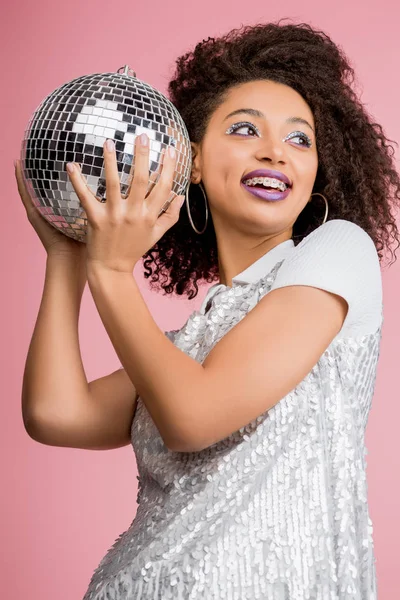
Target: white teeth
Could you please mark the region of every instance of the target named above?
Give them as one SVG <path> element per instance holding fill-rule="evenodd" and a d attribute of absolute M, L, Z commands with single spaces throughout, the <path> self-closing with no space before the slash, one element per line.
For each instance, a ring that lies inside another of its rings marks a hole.
<path fill-rule="evenodd" d="M 254 185 L 261 184 L 267 187 L 271 187 L 279 189 L 284 192 L 287 188 L 286 184 L 278 179 L 265 177 L 256 177 L 249 179 L 243 181 L 247 185 Z"/>

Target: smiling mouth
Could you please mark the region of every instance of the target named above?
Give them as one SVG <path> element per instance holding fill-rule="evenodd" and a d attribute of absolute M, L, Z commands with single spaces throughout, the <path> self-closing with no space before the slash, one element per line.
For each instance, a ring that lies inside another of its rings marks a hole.
<path fill-rule="evenodd" d="M 282 181 L 275 178 L 265 177 L 252 177 L 254 178 L 244 179 L 243 178 L 242 183 L 249 187 L 254 187 L 268 190 L 269 191 L 278 191 L 283 192 L 287 190 L 291 186 L 288 186 Z"/>
<path fill-rule="evenodd" d="M 247 185 L 245 182 L 248 180 L 244 180 L 241 185 L 248 193 L 262 200 L 270 202 L 276 202 L 284 200 L 287 198 L 291 191 L 291 187 L 287 187 L 283 192 L 281 189 L 274 188 L 270 188 L 258 185 Z"/>

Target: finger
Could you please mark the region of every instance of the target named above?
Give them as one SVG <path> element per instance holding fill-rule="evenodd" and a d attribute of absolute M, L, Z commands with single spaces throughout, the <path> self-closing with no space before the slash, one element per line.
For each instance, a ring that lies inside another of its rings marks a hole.
<path fill-rule="evenodd" d="M 172 190 L 176 165 L 177 155 L 175 148 L 169 145 L 165 154 L 160 178 L 150 196 L 151 200 L 151 206 L 154 207 L 154 211 L 157 215 L 163 206 L 166 207 L 169 200 L 173 194 Z"/>
<path fill-rule="evenodd" d="M 135 160 L 134 173 L 130 191 L 126 201 L 136 204 L 139 201 L 143 201 L 145 197 L 148 185 L 149 175 L 149 139 L 146 134 L 142 134 L 136 137 L 134 150 Z"/>
<path fill-rule="evenodd" d="M 147 190 L 147 196 L 149 195 L 156 185 L 159 179 L 161 174 L 164 157 L 165 149 L 162 149 L 159 160 L 157 161 L 157 165 L 155 170 L 153 171 L 149 170 L 149 184 Z"/>
<path fill-rule="evenodd" d="M 182 206 L 185 199 L 185 195 L 175 195 L 172 200 L 169 204 L 165 206 L 166 212 L 162 212 L 158 216 L 155 226 L 157 228 L 163 233 L 179 220 L 180 212 Z"/>
<path fill-rule="evenodd" d="M 80 202 L 86 213 L 87 217 L 92 224 L 94 224 L 99 213 L 99 208 L 101 204 L 90 190 L 87 184 L 78 164 L 76 163 L 68 163 L 67 168 L 67 173 Z"/>
<path fill-rule="evenodd" d="M 115 146 L 113 140 L 107 139 L 103 147 L 103 154 L 105 170 L 106 188 L 106 199 L 110 206 L 114 206 L 119 204 L 121 200 L 121 196 L 120 183 L 117 163 L 116 158 Z"/>
<path fill-rule="evenodd" d="M 15 173 L 17 184 L 18 191 L 24 206 L 28 215 L 35 211 L 36 208 L 32 201 L 31 197 L 27 190 L 23 177 L 21 165 L 20 161 L 16 159 L 15 168 Z"/>

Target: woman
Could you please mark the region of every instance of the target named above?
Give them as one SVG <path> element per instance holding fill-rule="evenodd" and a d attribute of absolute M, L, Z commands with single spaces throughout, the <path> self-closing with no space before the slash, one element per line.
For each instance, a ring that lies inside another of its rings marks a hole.
<path fill-rule="evenodd" d="M 161 287 L 168 293 L 197 295 L 197 281 L 216 282 L 182 328 L 165 334 L 181 352 L 176 354 L 154 336 L 154 369 L 165 384 L 179 386 L 184 401 L 175 417 L 187 426 L 179 444 L 167 443 L 167 433 L 156 398 L 149 398 L 157 382 L 144 382 L 150 366 L 137 373 L 138 388 L 148 391 L 138 398 L 131 434 L 139 471 L 138 511 L 133 521 L 100 562 L 83 600 L 134 599 L 211 599 L 326 600 L 373 599 L 377 597 L 372 528 L 368 510 L 364 434 L 374 389 L 383 320 L 380 253 L 396 226 L 390 204 L 399 199 L 400 181 L 393 164 L 393 152 L 379 125 L 373 124 L 352 89 L 353 72 L 346 58 L 328 36 L 307 26 L 278 23 L 244 27 L 217 39 L 206 39 L 177 61 L 177 70 L 169 86 L 170 97 L 186 123 L 193 149 L 191 183 L 181 215 L 144 256 L 146 276 L 157 282 L 160 273 L 168 277 Z M 215 377 L 212 387 L 193 385 L 200 366 Z M 162 367 L 156 358 L 158 346 L 168 353 Z"/>

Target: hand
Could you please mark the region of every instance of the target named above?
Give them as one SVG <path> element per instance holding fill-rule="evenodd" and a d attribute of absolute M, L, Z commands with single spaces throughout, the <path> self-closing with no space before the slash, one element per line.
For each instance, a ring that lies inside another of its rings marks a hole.
<path fill-rule="evenodd" d="M 175 196 L 170 203 L 166 212 L 158 216 L 161 209 L 171 194 L 176 161 L 176 156 L 172 159 L 167 152 L 164 157 L 160 179 L 146 198 L 149 177 L 149 142 L 142 144 L 139 135 L 135 141 L 135 167 L 131 187 L 127 197 L 121 196 L 115 149 L 109 150 L 104 144 L 104 158 L 106 182 L 106 203 L 100 202 L 87 186 L 78 165 L 74 164 L 73 172 L 68 175 L 86 213 L 88 222 L 87 231 L 87 268 L 98 268 L 127 273 L 132 273 L 135 265 L 140 259 L 164 234 L 168 229 L 178 221 L 180 208 L 185 196 Z"/>
<path fill-rule="evenodd" d="M 38 209 L 34 204 L 24 182 L 20 161 L 16 161 L 15 170 L 15 175 L 19 194 L 26 211 L 27 217 L 30 223 L 36 232 L 46 251 L 48 256 L 55 255 L 65 257 L 71 257 L 75 259 L 79 257 L 85 258 L 86 248 L 86 244 L 73 239 L 67 236 L 50 224 L 41 214 Z"/>

